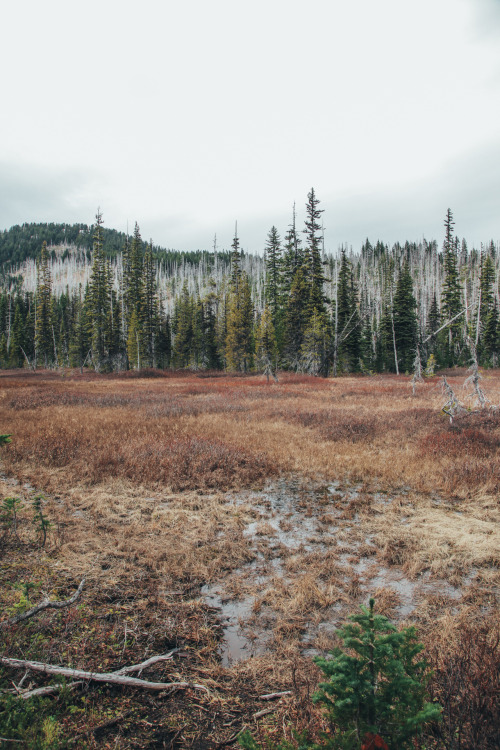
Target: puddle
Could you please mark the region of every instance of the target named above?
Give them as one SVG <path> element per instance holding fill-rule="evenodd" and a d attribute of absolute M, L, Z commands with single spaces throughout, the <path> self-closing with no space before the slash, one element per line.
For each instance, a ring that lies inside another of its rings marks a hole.
<path fill-rule="evenodd" d="M 200 592 L 208 606 L 222 610 L 222 639 L 219 651 L 223 667 L 229 667 L 235 662 L 254 656 L 263 651 L 263 644 L 248 633 L 248 624 L 252 614 L 254 599 L 250 597 L 239 599 L 229 599 L 223 598 L 219 587 L 215 586 L 203 585 Z"/>
<path fill-rule="evenodd" d="M 393 620 L 397 621 L 410 617 L 422 597 L 435 594 L 457 602 L 476 573 L 471 574 L 460 587 L 453 586 L 446 581 L 431 579 L 429 571 L 410 581 L 398 567 L 387 567 L 377 562 L 377 555 L 363 556 L 367 545 L 373 545 L 373 534 L 368 533 L 360 540 L 359 534 L 360 520 L 355 508 L 349 508 L 350 502 L 368 494 L 362 484 L 346 487 L 338 481 L 319 488 L 284 479 L 267 486 L 260 492 L 244 492 L 228 497 L 233 504 L 250 507 L 255 517 L 242 531 L 254 555 L 253 559 L 214 584 L 203 586 L 200 592 L 206 603 L 219 611 L 222 625 L 222 637 L 219 651 L 223 665 L 228 667 L 237 662 L 263 653 L 268 647 L 272 649 L 273 627 L 277 619 L 286 622 L 291 616 L 286 607 L 295 603 L 300 593 L 300 581 L 312 571 L 311 586 L 338 587 L 338 602 L 324 607 L 318 597 L 309 610 L 304 609 L 297 615 L 304 623 L 300 637 L 304 656 L 325 653 L 334 632 L 356 608 L 379 588 L 394 592 Z M 377 513 L 406 493 L 398 489 L 394 494 L 369 493 L 369 505 Z M 272 608 L 280 601 L 281 611 Z M 322 564 L 325 572 L 318 576 Z M 403 515 L 403 523 L 409 518 Z"/>

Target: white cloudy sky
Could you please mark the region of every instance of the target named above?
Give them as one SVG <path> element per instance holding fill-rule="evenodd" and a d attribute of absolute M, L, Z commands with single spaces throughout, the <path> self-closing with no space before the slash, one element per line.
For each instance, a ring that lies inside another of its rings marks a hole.
<path fill-rule="evenodd" d="M 362 240 L 442 239 L 442 222 L 448 205 L 454 210 L 457 234 L 472 243 L 500 239 L 500 0 L 199 0 L 89 0 L 85 2 L 18 0 L 2 6 L 0 150 L 0 229 L 25 221 L 92 221 L 98 204 L 107 225 L 124 231 L 138 221 L 144 238 L 175 249 L 210 248 L 216 232 L 220 247 L 229 247 L 236 219 L 243 248 L 260 252 L 272 223 L 284 234 L 296 200 L 299 220 L 311 185 L 323 204 L 326 248 L 334 251 L 342 241 L 358 247 Z"/>

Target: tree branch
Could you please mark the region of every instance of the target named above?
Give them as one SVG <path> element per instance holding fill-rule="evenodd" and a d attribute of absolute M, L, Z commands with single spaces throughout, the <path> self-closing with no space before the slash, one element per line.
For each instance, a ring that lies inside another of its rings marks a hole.
<path fill-rule="evenodd" d="M 71 598 L 61 602 L 53 602 L 47 599 L 44 600 L 34 607 L 24 613 L 0 622 L 0 629 L 3 629 L 13 625 L 17 624 L 34 616 L 45 609 L 61 609 L 65 607 L 70 606 L 77 600 L 81 593 L 86 581 L 85 576 L 80 583 L 76 592 Z"/>
<path fill-rule="evenodd" d="M 187 682 L 169 683 L 164 683 L 150 682 L 116 673 L 98 673 L 52 665 L 34 661 L 14 659 L 4 657 L 0 657 L 0 664 L 13 668 L 25 668 L 47 674 L 55 674 L 73 678 L 140 688 L 155 691 L 164 691 L 170 689 L 186 689 L 191 688 L 203 690 L 208 693 L 208 689 L 202 685 Z"/>

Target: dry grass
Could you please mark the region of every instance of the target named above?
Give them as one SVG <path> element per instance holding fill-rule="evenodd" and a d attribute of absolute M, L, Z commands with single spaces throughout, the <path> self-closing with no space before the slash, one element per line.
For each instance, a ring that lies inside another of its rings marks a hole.
<path fill-rule="evenodd" d="M 86 609 L 68 619 L 44 619 L 52 635 L 35 650 L 39 658 L 70 660 L 77 666 L 120 665 L 179 643 L 190 656 L 176 663 L 177 674 L 196 681 L 206 680 L 213 694 L 202 708 L 193 710 L 193 696 L 177 696 L 173 704 L 178 715 L 159 742 L 174 747 L 214 747 L 262 706 L 254 698 L 261 692 L 286 689 L 295 681 L 294 701 L 277 713 L 301 726 L 314 721 L 303 701 L 318 675 L 309 658 L 303 657 L 303 638 L 320 651 L 332 643 L 334 626 L 374 592 L 381 612 L 400 620 L 405 603 L 404 586 L 414 585 L 419 608 L 412 613 L 428 643 L 433 641 L 437 616 L 470 618 L 496 606 L 499 552 L 500 413 L 471 414 L 451 424 L 439 411 L 444 402 L 437 379 L 427 381 L 412 398 L 407 378 L 395 376 L 325 380 L 287 375 L 269 386 L 262 377 L 148 373 L 119 376 L 0 373 L 0 415 L 3 433 L 13 433 L 13 443 L 1 449 L 5 476 L 0 482 L 2 497 L 18 494 L 28 504 L 34 488 L 47 494 L 44 510 L 54 524 L 46 551 L 36 545 L 27 508 L 17 541 L 9 531 L 2 540 L 2 601 L 7 608 L 17 605 L 21 581 L 34 580 L 39 588 L 63 596 L 85 572 L 89 577 Z M 222 633 L 219 613 L 199 598 L 202 584 L 219 584 L 228 598 L 252 601 L 247 625 L 268 650 L 227 670 L 221 667 L 216 649 Z M 251 493 L 281 476 L 302 478 L 290 486 L 295 502 L 280 512 L 266 496 Z M 500 372 L 491 372 L 482 385 L 493 403 L 500 403 Z M 152 735 L 136 726 L 137 744 L 118 734 L 116 747 L 147 747 Z M 29 628 L 3 645 L 13 654 L 25 652 Z M 449 375 L 448 380 L 458 394 L 465 375 Z M 125 624 L 136 633 L 129 646 L 123 636 Z M 144 716 L 149 709 L 145 697 L 136 696 Z M 294 546 L 283 539 L 302 528 Z M 123 699 L 118 692 L 109 691 L 111 705 Z M 421 580 L 443 582 L 434 591 Z M 156 715 L 166 722 L 164 705 Z M 106 746 L 95 738 L 88 747 Z"/>

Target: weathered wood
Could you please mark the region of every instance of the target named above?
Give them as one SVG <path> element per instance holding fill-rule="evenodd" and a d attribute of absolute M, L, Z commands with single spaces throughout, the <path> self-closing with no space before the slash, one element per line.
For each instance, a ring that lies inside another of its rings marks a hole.
<path fill-rule="evenodd" d="M 292 691 L 282 691 L 284 692 L 279 692 L 275 693 L 267 694 L 260 696 L 259 697 L 260 700 L 272 700 L 288 695 L 292 694 Z"/>
<path fill-rule="evenodd" d="M 45 609 L 61 609 L 70 606 L 76 602 L 82 591 L 86 581 L 85 576 L 80 583 L 77 590 L 73 596 L 66 600 L 62 601 L 51 601 L 47 599 L 44 600 L 29 610 L 19 615 L 0 622 L 0 629 L 3 629 L 29 619 Z"/>
<path fill-rule="evenodd" d="M 14 659 L 4 657 L 0 657 L 0 664 L 13 668 L 25 668 L 47 674 L 53 674 L 60 675 L 72 678 L 121 685 L 128 687 L 135 687 L 148 690 L 157 691 L 162 691 L 172 689 L 200 689 L 209 692 L 205 686 L 194 683 L 184 682 L 160 683 L 143 680 L 115 673 L 98 673 L 58 666 L 34 661 Z"/>

